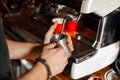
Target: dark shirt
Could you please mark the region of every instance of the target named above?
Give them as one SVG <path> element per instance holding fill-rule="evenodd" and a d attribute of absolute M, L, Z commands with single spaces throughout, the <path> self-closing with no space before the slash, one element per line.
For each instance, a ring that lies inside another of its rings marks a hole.
<path fill-rule="evenodd" d="M 9 58 L 8 49 L 6 43 L 4 34 L 2 24 L 1 25 L 2 21 L 1 20 L 0 27 L 0 80 L 12 80 L 11 72 L 9 62 Z"/>

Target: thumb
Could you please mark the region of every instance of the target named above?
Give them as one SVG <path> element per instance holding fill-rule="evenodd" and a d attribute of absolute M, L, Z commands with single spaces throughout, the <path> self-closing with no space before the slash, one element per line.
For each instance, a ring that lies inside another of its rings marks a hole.
<path fill-rule="evenodd" d="M 51 26 L 45 35 L 44 44 L 46 44 L 50 43 L 50 39 L 51 39 L 55 30 L 57 26 L 57 22 Z"/>

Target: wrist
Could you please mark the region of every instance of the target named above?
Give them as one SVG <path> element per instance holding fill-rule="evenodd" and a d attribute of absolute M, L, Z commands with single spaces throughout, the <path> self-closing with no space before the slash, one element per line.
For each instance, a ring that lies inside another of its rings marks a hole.
<path fill-rule="evenodd" d="M 52 76 L 52 75 L 49 65 L 46 61 L 45 59 L 41 58 L 36 58 L 36 63 L 37 63 L 39 62 L 43 64 L 47 71 L 47 77 L 48 75 L 47 80 L 50 80 Z"/>
<path fill-rule="evenodd" d="M 39 75 L 39 77 L 40 75 L 39 80 L 47 80 L 48 76 L 48 73 L 46 68 L 43 63 L 39 62 L 38 61 L 35 65 L 38 67 L 37 70 L 38 71 L 40 72 L 36 75 Z M 41 78 L 41 76 L 42 76 L 42 77 Z"/>

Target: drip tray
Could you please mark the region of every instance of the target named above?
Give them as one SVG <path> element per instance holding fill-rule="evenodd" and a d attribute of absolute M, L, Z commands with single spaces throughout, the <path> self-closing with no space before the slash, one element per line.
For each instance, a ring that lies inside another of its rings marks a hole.
<path fill-rule="evenodd" d="M 78 63 L 79 63 L 93 56 L 93 54 L 94 56 L 97 50 L 86 44 L 82 42 L 77 40 L 77 39 L 72 38 L 73 42 L 74 50 L 72 53 L 72 57 L 69 59 L 73 61 L 71 62 Z"/>

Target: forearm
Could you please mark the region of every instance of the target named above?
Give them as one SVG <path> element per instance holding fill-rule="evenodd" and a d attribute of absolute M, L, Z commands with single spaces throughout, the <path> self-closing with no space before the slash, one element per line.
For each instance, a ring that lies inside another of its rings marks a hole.
<path fill-rule="evenodd" d="M 36 43 L 32 44 L 34 43 L 19 42 L 14 41 L 10 40 L 6 40 L 8 45 L 9 53 L 9 58 L 12 59 L 33 59 L 37 57 L 38 57 L 38 56 L 41 52 L 42 47 L 41 46 L 40 44 Z"/>
<path fill-rule="evenodd" d="M 17 79 L 20 80 L 47 80 L 47 75 L 48 77 L 46 68 L 42 63 L 38 62 L 39 63 L 36 63 L 34 67 L 28 72 L 24 75 Z"/>

